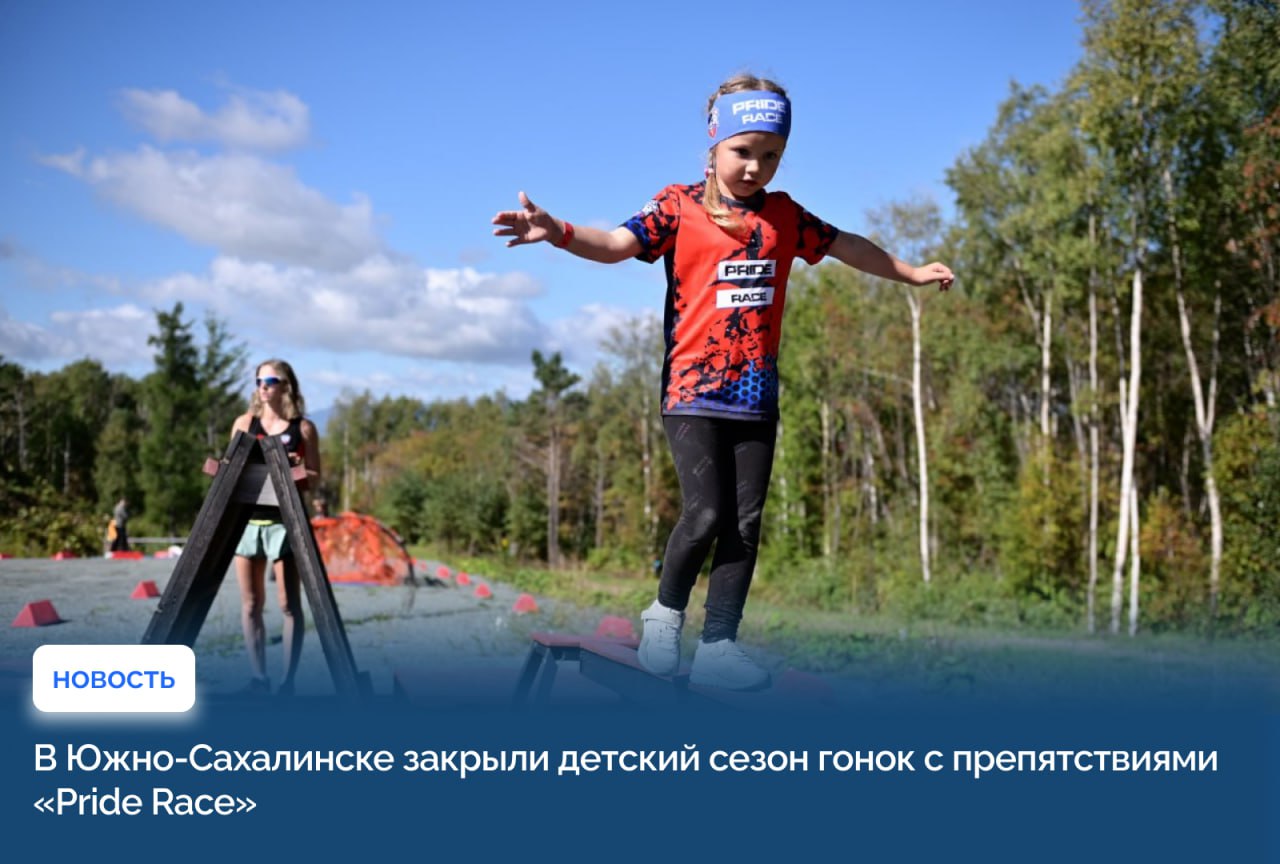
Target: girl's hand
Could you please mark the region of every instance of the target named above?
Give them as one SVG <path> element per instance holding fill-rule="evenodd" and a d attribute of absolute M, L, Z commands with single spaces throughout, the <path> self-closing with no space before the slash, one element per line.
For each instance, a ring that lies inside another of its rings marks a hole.
<path fill-rule="evenodd" d="M 937 281 L 940 291 L 946 291 L 952 286 L 955 277 L 950 268 L 940 262 L 934 262 L 923 266 L 914 268 L 912 283 L 916 285 L 926 285 Z"/>
<path fill-rule="evenodd" d="M 563 226 L 546 211 L 534 204 L 523 191 L 518 194 L 522 210 L 501 211 L 493 217 L 492 224 L 502 226 L 493 230 L 494 236 L 510 237 L 505 246 L 510 247 L 542 241 L 557 240 L 563 236 L 564 231 Z"/>

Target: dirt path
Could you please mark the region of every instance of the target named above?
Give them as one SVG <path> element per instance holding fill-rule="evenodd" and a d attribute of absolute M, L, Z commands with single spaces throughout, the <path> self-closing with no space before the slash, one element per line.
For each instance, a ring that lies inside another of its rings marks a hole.
<path fill-rule="evenodd" d="M 376 694 L 390 694 L 394 668 L 445 669 L 462 678 L 482 675 L 513 682 L 533 630 L 594 631 L 599 615 L 561 602 L 536 597 L 538 611 L 519 615 L 512 610 L 519 592 L 474 574 L 471 585 L 463 587 L 452 580 L 434 585 L 384 587 L 353 584 L 333 584 L 333 591 L 358 670 L 369 673 Z M 136 561 L 96 559 L 54 560 L 0 559 L 0 660 L 11 667 L 29 663 L 31 652 L 42 644 L 138 644 L 159 601 L 130 598 L 138 583 L 151 580 L 163 593 L 175 561 L 151 559 Z M 194 646 L 202 692 L 230 694 L 247 682 L 249 671 L 243 651 L 238 594 L 233 573 L 227 573 Z M 297 683 L 299 695 L 333 693 L 328 667 L 308 609 L 308 628 Z M 269 585 L 266 615 L 269 671 L 279 680 L 281 620 L 273 585 Z M 27 603 L 49 599 L 64 623 L 40 627 L 9 627 Z M 477 597 L 474 589 L 482 582 L 493 594 L 488 600 Z M 439 562 L 427 562 L 427 573 L 435 573 Z"/>

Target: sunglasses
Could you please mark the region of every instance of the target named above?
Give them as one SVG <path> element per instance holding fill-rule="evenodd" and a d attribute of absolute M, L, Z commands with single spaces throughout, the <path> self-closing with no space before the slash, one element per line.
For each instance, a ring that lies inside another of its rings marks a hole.
<path fill-rule="evenodd" d="M 277 387 L 283 383 L 283 379 L 275 376 L 270 376 L 266 377 L 261 377 L 256 379 L 256 383 L 259 388 L 264 387 Z"/>

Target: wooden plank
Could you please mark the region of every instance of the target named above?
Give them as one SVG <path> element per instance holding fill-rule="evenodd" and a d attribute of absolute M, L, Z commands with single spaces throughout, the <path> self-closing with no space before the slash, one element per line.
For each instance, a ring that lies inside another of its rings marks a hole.
<path fill-rule="evenodd" d="M 232 559 L 237 542 L 249 518 L 250 506 L 236 501 L 234 496 L 237 479 L 258 447 L 253 437 L 240 433 L 231 441 L 222 461 L 223 465 L 206 496 L 182 555 L 178 560 L 142 639 L 143 644 L 182 644 L 193 646 Z"/>
<path fill-rule="evenodd" d="M 529 702 L 531 692 L 533 704 L 543 704 L 547 702 L 556 679 L 559 661 L 580 662 L 583 642 L 607 642 L 634 649 L 640 642 L 636 637 L 592 637 L 543 631 L 536 631 L 530 634 L 531 647 L 522 667 L 513 696 L 513 706 L 519 708 Z"/>
<path fill-rule="evenodd" d="M 204 467 L 214 478 L 191 533 L 142 640 L 143 644 L 185 644 L 193 647 L 211 605 L 234 557 L 235 549 L 255 506 L 266 503 L 265 490 L 270 490 L 270 500 L 277 502 L 290 544 L 291 555 L 287 565 L 297 569 L 338 695 L 352 699 L 370 694 L 369 677 L 357 670 L 336 604 L 297 485 L 297 478 L 305 479 L 305 468 L 291 466 L 282 442 L 269 436 L 260 440 L 240 432 L 232 440 L 222 460 Z"/>
<path fill-rule="evenodd" d="M 566 634 L 544 631 L 535 631 L 530 634 L 531 641 L 549 648 L 563 647 L 576 648 L 580 646 L 584 637 L 580 635 Z"/>
<path fill-rule="evenodd" d="M 550 648 L 579 648 L 584 642 L 617 644 L 635 649 L 639 644 L 639 639 L 635 637 L 613 637 L 591 636 L 576 634 L 565 634 L 547 631 L 536 631 L 529 634 L 532 641 Z"/>
<path fill-rule="evenodd" d="M 536 680 L 541 672 L 545 678 L 550 670 L 543 668 L 545 664 L 549 663 L 553 669 L 556 662 L 555 658 L 551 656 L 549 647 L 538 639 L 538 635 L 547 635 L 535 633 L 518 678 L 512 701 L 514 707 L 519 707 L 525 704 Z M 542 696 L 542 688 L 539 688 L 539 695 Z"/>
<path fill-rule="evenodd" d="M 266 437 L 260 442 L 290 543 L 292 565 L 298 568 L 301 582 L 307 594 L 317 632 L 337 691 L 340 696 L 351 698 L 367 695 L 369 681 L 357 669 L 326 571 L 315 540 L 309 517 L 303 504 L 286 451 L 278 438 Z"/>
<path fill-rule="evenodd" d="M 236 485 L 234 496 L 237 501 L 263 506 L 280 507 L 279 499 L 265 463 L 249 462 L 244 468 Z M 305 465 L 290 465 L 290 474 L 297 488 L 305 488 L 307 477 Z M 221 467 L 222 463 L 215 460 L 206 460 L 203 471 L 210 476 L 216 476 Z"/>
<path fill-rule="evenodd" d="M 647 671 L 640 664 L 635 649 L 611 641 L 599 640 L 583 640 L 579 660 L 581 674 L 619 694 L 625 701 L 661 704 L 674 704 L 688 701 L 688 670 L 683 666 L 675 676 L 657 676 Z"/>

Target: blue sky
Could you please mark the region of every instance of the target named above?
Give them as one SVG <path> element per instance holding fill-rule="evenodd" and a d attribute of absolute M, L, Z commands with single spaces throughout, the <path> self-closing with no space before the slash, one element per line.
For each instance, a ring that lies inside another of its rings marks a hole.
<path fill-rule="evenodd" d="M 491 233 L 494 212 L 515 207 L 517 191 L 577 224 L 617 226 L 667 183 L 700 179 L 705 143 L 705 99 L 721 80 L 743 69 L 774 77 L 789 88 L 796 117 L 787 153 L 773 185 L 845 231 L 859 231 L 869 210 L 915 196 L 931 196 L 950 211 L 945 169 L 983 138 L 1012 82 L 1059 86 L 1080 56 L 1079 9 L 1075 1 L 772 2 L 611 4 L 253 2 L 0 0 L 0 355 L 29 369 L 52 370 L 87 356 L 135 377 L 150 371 L 154 311 L 181 301 L 196 324 L 207 311 L 226 321 L 254 360 L 280 355 L 295 364 L 312 410 L 325 408 L 346 389 L 435 400 L 503 391 L 519 398 L 533 386 L 530 350 L 563 351 L 570 366 L 586 375 L 608 330 L 661 308 L 661 265 L 589 263 L 543 245 L 508 250 Z"/>

